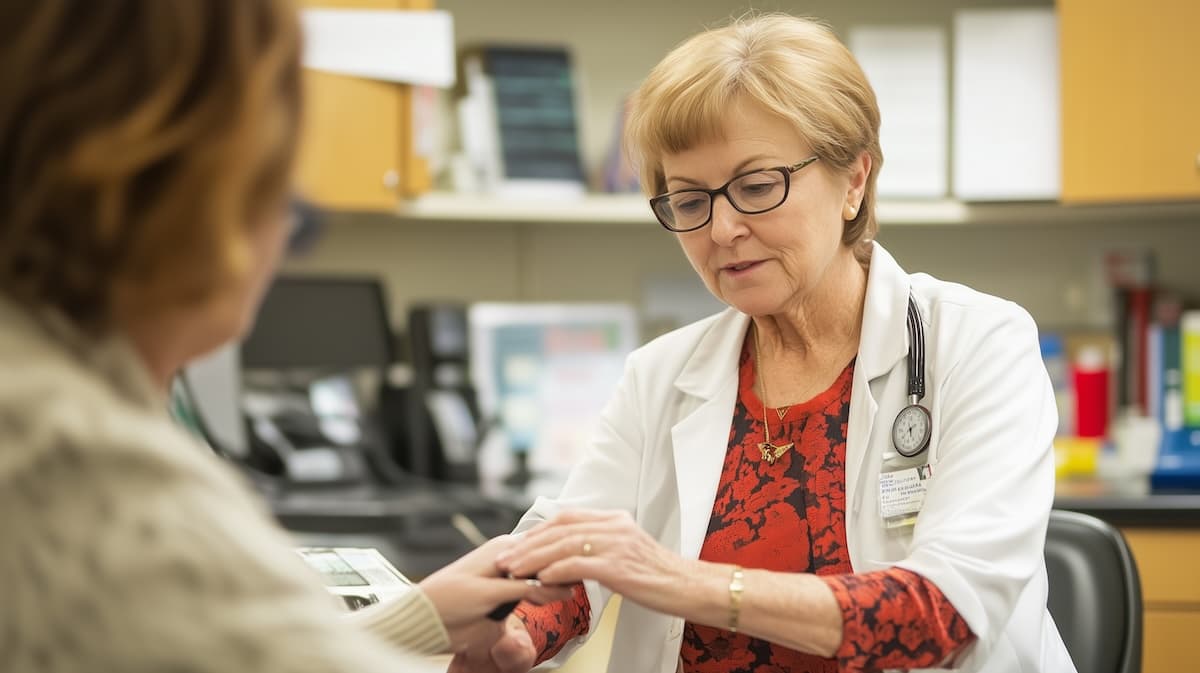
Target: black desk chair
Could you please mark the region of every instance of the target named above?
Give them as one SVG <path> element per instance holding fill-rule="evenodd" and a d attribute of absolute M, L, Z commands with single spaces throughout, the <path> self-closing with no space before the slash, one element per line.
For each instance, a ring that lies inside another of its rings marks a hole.
<path fill-rule="evenodd" d="M 1055 510 L 1051 512 L 1045 550 L 1049 587 L 1048 606 L 1079 673 L 1141 673 L 1143 608 L 1140 583 L 1134 559 L 1126 542 L 1118 530 L 1100 519 L 1079 513 Z"/>

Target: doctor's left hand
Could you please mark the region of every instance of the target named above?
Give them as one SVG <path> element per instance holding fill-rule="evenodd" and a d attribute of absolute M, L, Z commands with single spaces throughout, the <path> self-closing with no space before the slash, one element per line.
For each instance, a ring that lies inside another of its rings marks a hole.
<path fill-rule="evenodd" d="M 563 585 L 585 580 L 595 580 L 608 589 L 648 608 L 666 613 L 674 613 L 680 591 L 686 591 L 693 561 L 686 561 L 660 544 L 638 526 L 626 511 L 575 510 L 561 513 L 529 530 L 515 545 L 498 556 L 497 563 L 505 571 L 517 577 L 536 577 L 546 585 Z"/>

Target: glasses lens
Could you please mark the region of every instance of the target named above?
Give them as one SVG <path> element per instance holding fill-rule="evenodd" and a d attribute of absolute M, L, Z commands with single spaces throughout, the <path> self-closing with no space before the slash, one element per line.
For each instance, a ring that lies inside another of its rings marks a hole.
<path fill-rule="evenodd" d="M 743 176 L 735 181 L 729 186 L 728 193 L 730 197 L 741 210 L 751 212 L 757 212 L 775 208 L 784 201 L 786 190 L 786 179 L 782 171 L 771 170 L 753 173 Z"/>
<path fill-rule="evenodd" d="M 654 209 L 660 220 L 669 228 L 675 230 L 685 230 L 700 227 L 708 218 L 711 201 L 708 193 L 697 191 L 684 191 L 661 197 L 654 202 Z"/>

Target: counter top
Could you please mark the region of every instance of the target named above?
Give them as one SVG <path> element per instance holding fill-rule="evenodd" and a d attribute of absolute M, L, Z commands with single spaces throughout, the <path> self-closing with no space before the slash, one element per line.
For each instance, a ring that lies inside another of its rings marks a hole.
<path fill-rule="evenodd" d="M 445 526 L 451 514 L 459 512 L 484 519 L 503 519 L 505 523 L 514 523 L 527 504 L 484 495 L 472 489 L 460 486 L 439 485 L 435 488 L 364 489 L 360 488 L 297 491 L 286 493 L 265 493 L 276 515 L 286 527 L 296 530 L 379 532 L 428 531 L 430 526 Z M 1200 493 L 1148 493 L 1124 490 L 1102 481 L 1059 482 L 1056 488 L 1054 508 L 1090 514 L 1118 526 L 1144 527 L 1200 528 Z"/>
<path fill-rule="evenodd" d="M 1125 491 L 1103 482 L 1061 482 L 1057 485 L 1054 508 L 1089 514 L 1117 526 L 1136 527 L 1200 527 L 1200 493 L 1141 493 Z"/>

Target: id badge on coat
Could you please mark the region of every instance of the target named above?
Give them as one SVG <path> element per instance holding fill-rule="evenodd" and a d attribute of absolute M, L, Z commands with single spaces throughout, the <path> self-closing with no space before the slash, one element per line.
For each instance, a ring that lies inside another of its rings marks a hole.
<path fill-rule="evenodd" d="M 879 473 L 879 502 L 880 514 L 886 528 L 890 529 L 914 525 L 924 503 L 928 481 L 932 474 L 932 465 L 927 464 L 916 467 Z"/>

